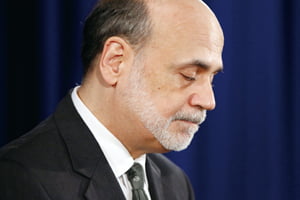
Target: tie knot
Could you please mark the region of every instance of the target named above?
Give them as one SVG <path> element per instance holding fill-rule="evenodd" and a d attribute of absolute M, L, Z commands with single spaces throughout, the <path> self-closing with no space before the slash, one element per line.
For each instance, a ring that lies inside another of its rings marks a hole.
<path fill-rule="evenodd" d="M 135 189 L 142 189 L 144 185 L 144 173 L 143 168 L 140 164 L 136 163 L 134 163 L 134 164 L 126 173 L 131 184 L 134 190 Z"/>

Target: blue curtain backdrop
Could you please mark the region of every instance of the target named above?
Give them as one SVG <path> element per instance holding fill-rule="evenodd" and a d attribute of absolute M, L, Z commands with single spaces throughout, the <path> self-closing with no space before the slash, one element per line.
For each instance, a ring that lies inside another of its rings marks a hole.
<path fill-rule="evenodd" d="M 205 2 L 214 10 L 223 27 L 225 35 L 224 63 L 225 71 L 216 77 L 215 86 L 217 109 L 209 113 L 207 120 L 196 136 L 189 149 L 182 152 L 169 153 L 168 156 L 184 169 L 193 182 L 197 199 L 202 200 L 300 200 L 300 38 L 300 0 L 206 0 Z M 71 88 L 80 83 L 81 77 L 80 49 L 81 33 L 85 16 L 93 6 L 96 0 L 75 0 L 71 1 L 49 0 L 14 1 L 2 0 L 0 4 L 0 76 L 0 145 L 3 145 L 26 132 L 52 112 L 58 102 Z"/>

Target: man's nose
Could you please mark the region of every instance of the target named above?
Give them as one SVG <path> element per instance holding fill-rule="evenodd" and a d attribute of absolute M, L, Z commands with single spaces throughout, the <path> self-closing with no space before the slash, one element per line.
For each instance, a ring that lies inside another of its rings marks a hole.
<path fill-rule="evenodd" d="M 199 107 L 200 109 L 207 110 L 212 110 L 214 109 L 216 105 L 214 93 L 212 86 L 210 82 L 209 82 L 207 83 L 206 83 L 197 87 L 194 93 L 192 93 L 189 100 L 189 104 L 194 107 Z"/>

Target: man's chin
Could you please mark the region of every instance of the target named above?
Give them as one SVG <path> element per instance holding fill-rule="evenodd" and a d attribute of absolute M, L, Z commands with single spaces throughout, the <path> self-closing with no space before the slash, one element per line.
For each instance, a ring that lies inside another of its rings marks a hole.
<path fill-rule="evenodd" d="M 196 123 L 190 121 L 182 120 L 175 120 L 170 126 L 168 130 L 171 132 L 179 134 L 179 133 L 183 135 L 192 135 L 198 131 L 199 127 L 200 126 Z"/>
<path fill-rule="evenodd" d="M 165 137 L 163 139 L 159 138 L 158 140 L 163 148 L 167 151 L 165 152 L 174 151 L 181 151 L 186 149 L 190 144 L 193 138 L 194 134 L 195 133 L 190 133 L 187 132 L 183 133 L 176 133 L 176 136 L 170 136 L 169 138 Z"/>

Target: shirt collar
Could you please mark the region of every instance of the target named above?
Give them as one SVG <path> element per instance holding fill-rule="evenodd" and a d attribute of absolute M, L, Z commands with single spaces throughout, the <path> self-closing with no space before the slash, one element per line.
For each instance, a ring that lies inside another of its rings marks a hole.
<path fill-rule="evenodd" d="M 146 156 L 144 155 L 134 160 L 128 151 L 122 143 L 102 124 L 85 105 L 81 100 L 77 93 L 79 86 L 76 86 L 72 92 L 71 97 L 75 107 L 77 111 L 85 123 L 92 133 L 103 152 L 116 177 L 118 178 L 128 171 L 128 169 L 132 166 L 134 162 L 140 163 L 143 167 L 145 172 L 145 168 Z"/>

